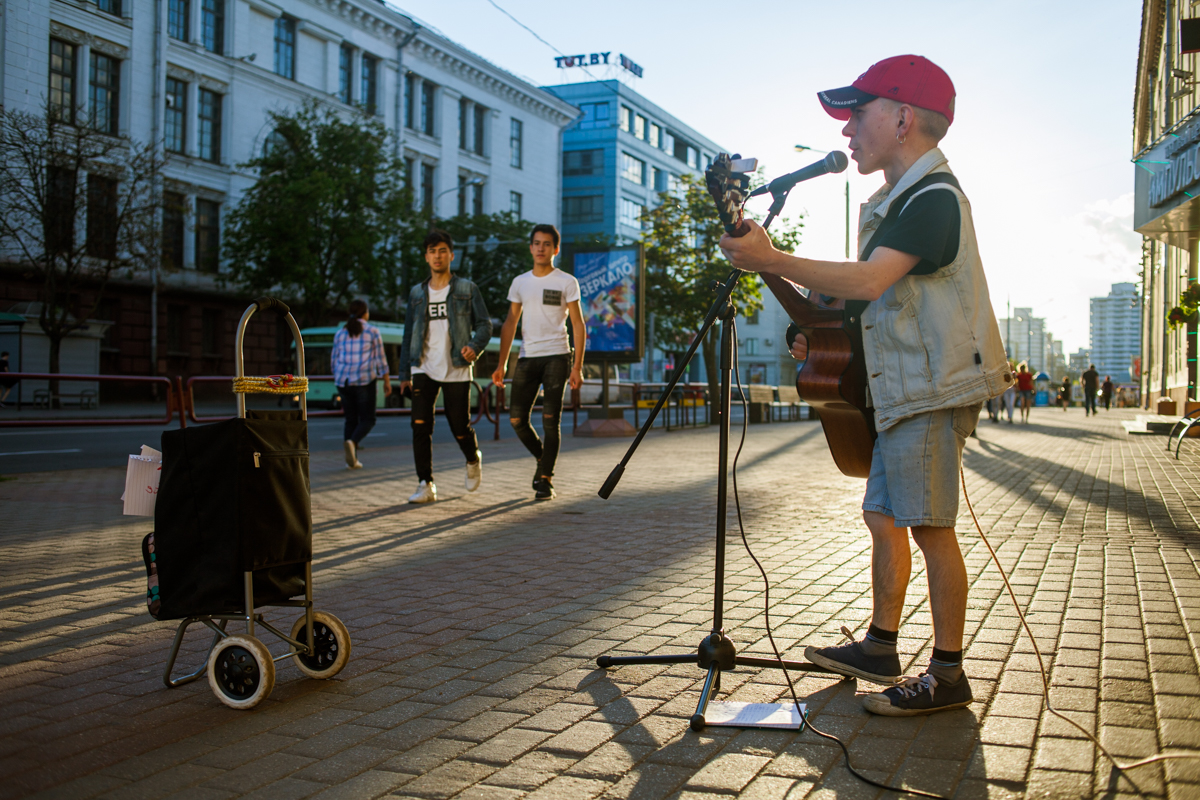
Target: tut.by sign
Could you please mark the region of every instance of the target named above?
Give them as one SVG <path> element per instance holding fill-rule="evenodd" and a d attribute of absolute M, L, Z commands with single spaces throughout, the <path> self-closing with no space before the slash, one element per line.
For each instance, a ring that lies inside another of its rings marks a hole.
<path fill-rule="evenodd" d="M 594 53 L 555 57 L 556 66 L 561 69 L 605 65 L 610 65 L 611 51 Z M 619 65 L 639 78 L 643 77 L 643 68 L 623 54 L 619 54 Z"/>

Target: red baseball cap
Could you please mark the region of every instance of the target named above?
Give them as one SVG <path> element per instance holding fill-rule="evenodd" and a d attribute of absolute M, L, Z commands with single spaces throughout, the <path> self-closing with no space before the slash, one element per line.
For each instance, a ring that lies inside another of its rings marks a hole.
<path fill-rule="evenodd" d="M 902 55 L 885 59 L 874 64 L 848 87 L 819 92 L 818 98 L 829 115 L 840 120 L 848 120 L 853 108 L 880 97 L 885 97 L 904 103 L 940 113 L 953 123 L 955 90 L 947 73 L 925 57 L 913 55 Z"/>

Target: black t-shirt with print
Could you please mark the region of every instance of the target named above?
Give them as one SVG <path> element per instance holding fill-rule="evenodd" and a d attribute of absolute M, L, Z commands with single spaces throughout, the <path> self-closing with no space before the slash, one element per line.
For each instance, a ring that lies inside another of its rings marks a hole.
<path fill-rule="evenodd" d="M 883 234 L 877 245 L 916 256 L 921 259 L 908 273 L 915 275 L 928 275 L 955 261 L 959 247 L 961 215 L 957 195 L 950 190 L 932 189 L 916 196 L 904 207 L 896 221 Z"/>

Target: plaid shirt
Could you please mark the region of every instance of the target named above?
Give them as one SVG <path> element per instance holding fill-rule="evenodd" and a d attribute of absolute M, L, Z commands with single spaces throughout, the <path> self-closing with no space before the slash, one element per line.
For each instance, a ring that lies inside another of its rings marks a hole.
<path fill-rule="evenodd" d="M 332 366 L 336 386 L 361 386 L 388 375 L 388 367 L 384 354 L 382 338 L 378 329 L 364 322 L 362 334 L 352 337 L 344 327 L 335 334 L 332 352 Z"/>

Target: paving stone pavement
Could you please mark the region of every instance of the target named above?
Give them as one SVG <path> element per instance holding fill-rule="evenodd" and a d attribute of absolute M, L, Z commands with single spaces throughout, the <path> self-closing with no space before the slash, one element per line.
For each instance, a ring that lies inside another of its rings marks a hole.
<path fill-rule="evenodd" d="M 334 680 L 313 681 L 281 661 L 273 696 L 248 713 L 222 707 L 202 680 L 170 691 L 160 681 L 174 625 L 147 616 L 139 544 L 151 521 L 120 516 L 121 469 L 26 474 L 0 489 L 0 798 L 371 798 L 388 795 L 421 798 L 874 798 L 884 794 L 847 774 L 835 745 L 808 732 L 688 728 L 703 674 L 693 665 L 595 668 L 600 653 L 692 652 L 711 624 L 716 436 L 712 429 L 652 433 L 607 503 L 594 493 L 629 441 L 566 439 L 553 503 L 534 503 L 529 486 L 533 465 L 509 431 L 501 442 L 483 441 L 484 486 L 468 495 L 456 447 L 435 448 L 441 502 L 427 507 L 403 503 L 416 484 L 407 448 L 366 448 L 363 470 L 347 471 L 335 454 L 316 454 L 312 468 L 317 607 L 340 616 L 354 636 L 350 665 Z M 1116 411 L 1095 418 L 1039 408 L 1029 426 L 982 422 L 964 457 L 967 488 L 1047 660 L 1054 703 L 1127 760 L 1166 750 L 1200 752 L 1200 475 L 1200 443 L 1185 443 L 1180 461 L 1165 453 L 1163 437 L 1128 438 L 1118 424 L 1134 412 Z M 876 718 L 862 710 L 858 695 L 873 688 L 819 674 L 793 676 L 816 725 L 845 739 L 857 767 L 875 779 L 960 798 L 1199 797 L 1200 761 L 1170 761 L 1118 776 L 1090 743 L 1043 709 L 1038 667 L 1000 578 L 964 507 L 958 526 L 970 578 L 967 666 L 977 701 L 971 708 L 926 718 Z M 835 643 L 841 624 L 861 630 L 870 612 L 869 543 L 859 515 L 862 482 L 837 473 L 816 422 L 751 426 L 737 475 L 747 536 L 770 576 L 770 617 L 779 647 L 798 660 L 805 645 Z M 742 654 L 767 654 L 763 582 L 740 545 L 732 505 L 724 624 Z M 931 653 L 931 627 L 919 550 L 899 642 L 906 669 L 918 670 Z M 722 698 L 770 703 L 787 695 L 782 674 L 775 670 L 740 669 L 723 675 Z M 200 664 L 210 637 L 190 633 L 180 663 Z M 286 628 L 295 614 L 273 610 L 266 617 Z"/>

